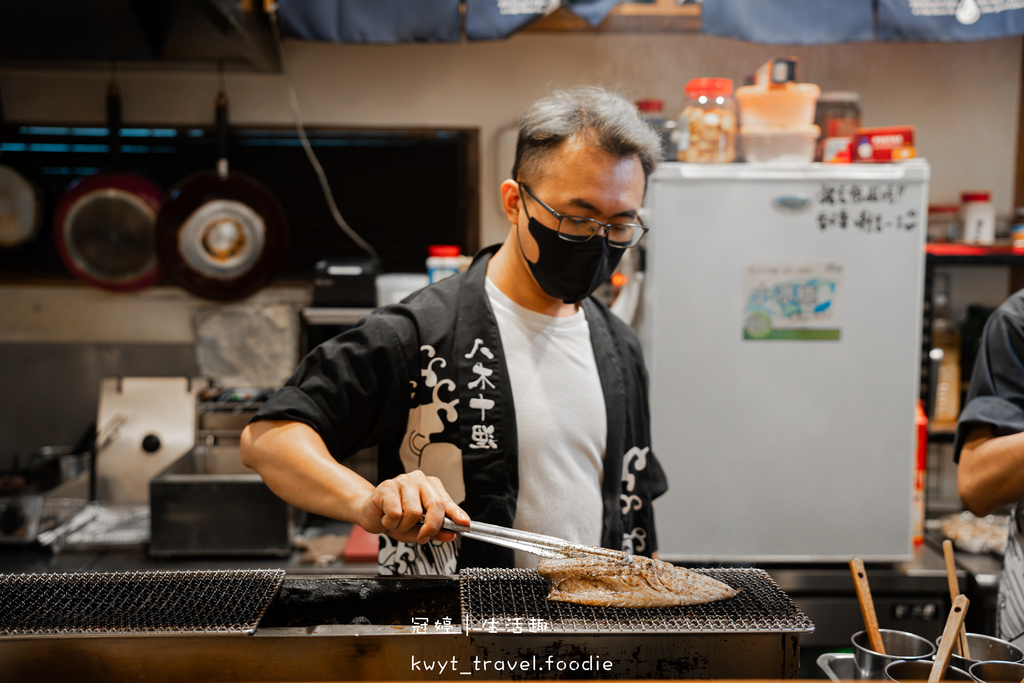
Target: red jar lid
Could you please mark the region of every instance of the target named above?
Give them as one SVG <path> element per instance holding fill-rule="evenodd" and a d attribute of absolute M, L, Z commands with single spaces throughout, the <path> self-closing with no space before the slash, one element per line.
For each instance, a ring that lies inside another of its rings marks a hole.
<path fill-rule="evenodd" d="M 456 245 L 428 245 L 428 255 L 432 257 L 453 257 L 461 255 L 461 248 Z"/>
<path fill-rule="evenodd" d="M 944 204 L 940 205 L 929 205 L 928 210 L 929 213 L 957 213 L 959 210 L 959 206 L 954 204 Z"/>
<path fill-rule="evenodd" d="M 725 96 L 731 95 L 733 91 L 733 84 L 730 78 L 697 78 L 689 81 L 685 87 L 685 94 L 692 99 L 696 99 L 702 95 L 710 97 Z"/>
<path fill-rule="evenodd" d="M 655 99 L 642 99 L 635 102 L 637 108 L 640 112 L 651 113 L 658 113 L 663 111 L 664 105 L 662 99 Z"/>
<path fill-rule="evenodd" d="M 969 191 L 961 193 L 961 202 L 987 202 L 991 200 L 991 193 L 987 191 Z"/>

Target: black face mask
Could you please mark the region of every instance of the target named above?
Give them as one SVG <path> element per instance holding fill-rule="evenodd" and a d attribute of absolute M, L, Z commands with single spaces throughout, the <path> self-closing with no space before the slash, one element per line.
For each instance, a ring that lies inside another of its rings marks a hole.
<path fill-rule="evenodd" d="M 539 251 L 537 262 L 532 263 L 523 255 L 534 278 L 545 293 L 568 304 L 575 304 L 591 294 L 612 275 L 625 250 L 610 247 L 604 238 L 596 236 L 585 242 L 570 242 L 559 237 L 557 231 L 550 229 L 531 217 L 528 224 L 529 231 L 537 243 Z"/>

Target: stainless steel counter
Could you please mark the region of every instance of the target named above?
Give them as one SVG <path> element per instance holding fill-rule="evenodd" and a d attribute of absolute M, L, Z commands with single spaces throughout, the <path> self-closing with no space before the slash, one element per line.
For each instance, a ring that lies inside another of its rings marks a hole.
<path fill-rule="evenodd" d="M 283 568 L 288 575 L 377 575 L 377 562 L 354 563 L 336 562 L 324 568 L 301 562 L 302 551 L 296 549 L 289 557 L 256 557 L 248 556 L 156 558 L 148 555 L 143 546 L 132 546 L 116 549 L 77 551 L 72 549 L 55 555 L 49 549 L 36 546 L 0 545 L 0 573 L 39 573 L 95 571 L 99 572 L 169 570 L 261 569 Z M 340 522 L 330 522 L 316 529 L 320 533 L 348 534 L 352 525 Z"/>

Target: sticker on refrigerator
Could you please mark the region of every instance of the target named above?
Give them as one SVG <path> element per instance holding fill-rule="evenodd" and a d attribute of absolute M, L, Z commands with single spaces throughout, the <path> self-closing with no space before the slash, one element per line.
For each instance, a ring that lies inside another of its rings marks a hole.
<path fill-rule="evenodd" d="M 745 271 L 743 334 L 744 340 L 839 340 L 841 327 L 837 300 L 842 278 L 842 265 L 835 263 L 817 263 L 813 264 L 749 264 Z"/>

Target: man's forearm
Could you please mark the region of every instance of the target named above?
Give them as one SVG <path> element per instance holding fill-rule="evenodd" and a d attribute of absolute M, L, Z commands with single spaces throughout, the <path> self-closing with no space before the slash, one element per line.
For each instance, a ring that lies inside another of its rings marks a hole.
<path fill-rule="evenodd" d="M 980 427 L 973 430 L 967 439 L 961 452 L 958 470 L 958 487 L 961 498 L 969 510 L 978 515 L 989 514 L 1000 507 L 1024 499 L 1024 433 L 994 437 L 989 427 Z"/>
<path fill-rule="evenodd" d="M 373 494 L 374 486 L 358 474 L 334 460 L 316 431 L 301 422 L 255 422 L 244 429 L 241 442 L 241 455 L 243 463 L 257 471 L 271 490 L 282 499 L 298 508 L 334 519 L 362 524 L 366 521 L 359 518 L 367 497 Z"/>

